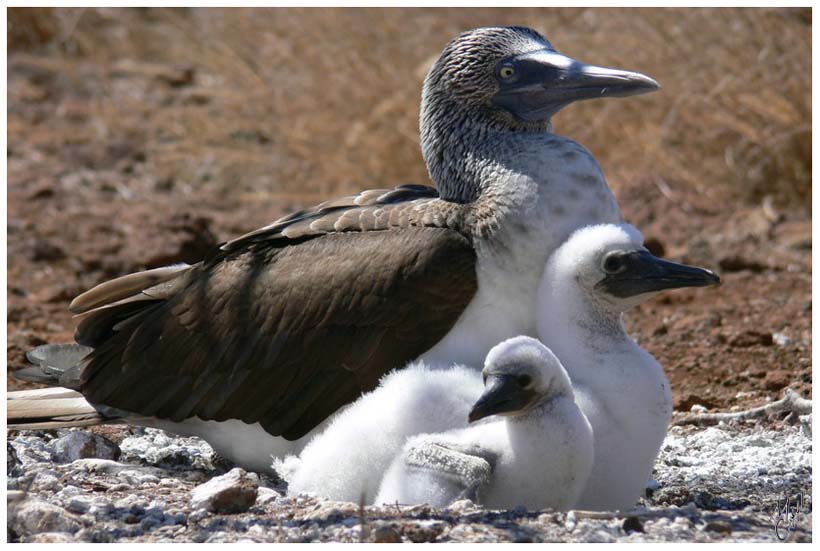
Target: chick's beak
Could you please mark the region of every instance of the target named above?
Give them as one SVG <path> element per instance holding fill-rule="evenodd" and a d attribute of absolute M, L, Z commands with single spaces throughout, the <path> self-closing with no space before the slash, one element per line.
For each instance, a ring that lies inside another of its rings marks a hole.
<path fill-rule="evenodd" d="M 536 394 L 532 389 L 522 388 L 518 385 L 515 375 L 490 375 L 485 384 L 485 390 L 473 407 L 469 414 L 468 419 L 470 423 L 492 415 L 514 413 L 525 410 L 532 402 Z"/>

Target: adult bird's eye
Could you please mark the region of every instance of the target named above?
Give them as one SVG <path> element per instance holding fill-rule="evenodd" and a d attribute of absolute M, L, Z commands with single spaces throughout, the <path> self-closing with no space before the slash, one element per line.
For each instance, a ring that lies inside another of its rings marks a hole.
<path fill-rule="evenodd" d="M 603 266 L 604 271 L 611 274 L 616 273 L 623 270 L 625 266 L 623 260 L 620 255 L 613 254 L 608 256 L 604 259 Z"/>
<path fill-rule="evenodd" d="M 515 75 L 515 70 L 512 66 L 506 65 L 500 68 L 499 72 L 499 76 L 503 79 L 509 79 Z"/>
<path fill-rule="evenodd" d="M 528 388 L 532 383 L 532 378 L 528 375 L 524 374 L 526 375 L 520 375 L 517 379 L 517 383 L 520 388 Z"/>

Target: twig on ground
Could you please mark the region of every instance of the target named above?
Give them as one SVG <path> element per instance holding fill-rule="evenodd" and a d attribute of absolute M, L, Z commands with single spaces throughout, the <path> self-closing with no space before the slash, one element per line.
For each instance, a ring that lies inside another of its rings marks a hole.
<path fill-rule="evenodd" d="M 359 542 L 364 543 L 368 539 L 370 530 L 365 515 L 365 504 L 366 500 L 364 490 L 360 495 L 359 501 L 358 514 L 360 526 Z"/>
<path fill-rule="evenodd" d="M 780 413 L 788 412 L 803 415 L 811 413 L 812 405 L 811 400 L 804 399 L 796 392 L 787 388 L 784 392 L 784 398 L 774 402 L 745 411 L 735 412 L 723 412 L 688 415 L 673 421 L 673 425 L 693 425 L 704 426 L 715 425 L 723 421 L 738 421 L 767 418 Z"/>

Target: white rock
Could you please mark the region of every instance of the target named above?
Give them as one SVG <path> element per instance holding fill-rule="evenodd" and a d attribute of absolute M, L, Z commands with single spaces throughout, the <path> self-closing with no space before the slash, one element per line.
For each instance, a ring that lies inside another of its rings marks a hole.
<path fill-rule="evenodd" d="M 144 508 L 147 506 L 147 502 L 144 498 L 140 496 L 135 494 L 131 494 L 114 502 L 114 506 L 117 508 Z"/>
<path fill-rule="evenodd" d="M 35 498 L 29 498 L 11 504 L 8 508 L 8 529 L 19 534 L 35 534 L 49 532 L 64 532 L 73 533 L 79 530 L 81 525 L 69 512 L 60 507 Z"/>
<path fill-rule="evenodd" d="M 117 474 L 124 470 L 134 469 L 133 466 L 106 459 L 92 458 L 87 459 L 79 459 L 72 462 L 71 465 L 72 470 L 79 470 L 89 472 L 93 472 L 109 474 Z"/>
<path fill-rule="evenodd" d="M 62 532 L 46 532 L 44 533 L 36 534 L 30 537 L 22 538 L 22 543 L 72 543 L 78 541 L 70 533 Z"/>
<path fill-rule="evenodd" d="M 82 494 L 82 490 L 76 486 L 72 485 L 66 485 L 54 496 L 57 498 L 63 500 L 69 499 Z"/>
<path fill-rule="evenodd" d="M 773 341 L 775 345 L 782 347 L 788 346 L 792 341 L 790 337 L 784 333 L 780 332 L 775 332 L 772 336 Z"/>
<path fill-rule="evenodd" d="M 47 470 L 36 474 L 31 485 L 31 489 L 40 491 L 47 490 L 55 490 L 61 487 L 60 482 L 56 472 Z"/>
<path fill-rule="evenodd" d="M 257 498 L 259 481 L 258 476 L 254 473 L 248 473 L 240 468 L 234 468 L 226 474 L 212 479 L 194 488 L 191 493 L 191 508 L 196 509 L 203 508 L 209 511 L 223 513 L 233 513 L 245 511 L 254 504 Z"/>
<path fill-rule="evenodd" d="M 799 417 L 801 426 L 801 432 L 807 437 L 811 440 L 812 434 L 812 419 L 811 414 L 807 414 Z"/>
<path fill-rule="evenodd" d="M 204 508 L 199 508 L 192 512 L 188 517 L 189 521 L 194 523 L 204 519 L 209 516 L 209 511 Z"/>
<path fill-rule="evenodd" d="M 281 497 L 279 493 L 274 490 L 270 488 L 262 487 L 258 487 L 258 493 L 257 498 L 255 504 L 257 506 L 263 506 L 269 503 L 273 503 L 274 502 Z"/>
<path fill-rule="evenodd" d="M 448 508 L 450 510 L 457 513 L 463 513 L 477 511 L 483 508 L 479 505 L 475 504 L 472 500 L 468 499 L 462 499 L 454 502 L 449 505 Z"/>
<path fill-rule="evenodd" d="M 163 431 L 156 429 L 144 429 L 141 434 L 124 439 L 120 445 L 124 460 L 138 460 L 149 464 L 170 468 L 180 467 L 187 468 L 211 468 L 212 448 L 202 440 L 194 437 L 171 437 Z"/>
<path fill-rule="evenodd" d="M 52 443 L 57 461 L 65 463 L 69 463 L 78 459 L 91 458 L 97 458 L 115 460 L 119 457 L 120 453 L 119 447 L 109 440 L 101 436 L 85 431 L 71 431 L 57 439 Z"/>
<path fill-rule="evenodd" d="M 123 480 L 132 485 L 139 486 L 149 484 L 155 485 L 159 483 L 160 479 L 152 474 L 139 471 L 140 470 L 124 470 L 118 474 Z"/>

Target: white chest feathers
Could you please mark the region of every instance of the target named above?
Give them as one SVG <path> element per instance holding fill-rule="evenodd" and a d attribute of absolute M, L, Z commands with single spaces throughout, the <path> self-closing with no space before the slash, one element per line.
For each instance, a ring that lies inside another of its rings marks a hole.
<path fill-rule="evenodd" d="M 587 479 L 592 464 L 593 448 L 591 427 L 571 396 L 564 396 L 554 400 L 547 408 L 535 410 L 522 419 L 497 418 L 486 423 L 446 433 L 420 435 L 410 439 L 387 471 L 376 498 L 375 503 L 427 504 L 442 508 L 459 499 L 467 498 L 493 509 L 510 509 L 521 506 L 534 511 L 546 508 L 566 510 L 574 507 Z"/>
<path fill-rule="evenodd" d="M 483 178 L 495 182 L 486 199 L 491 206 L 492 232 L 486 239 L 476 239 L 478 291 L 450 332 L 420 358 L 430 365 L 447 366 L 457 363 L 479 367 L 491 348 L 506 339 L 519 335 L 534 336 L 537 309 L 536 294 L 547 259 L 576 229 L 592 224 L 621 223 L 622 215 L 598 163 L 584 147 L 569 139 L 551 134 L 520 135 L 513 145 L 499 149 L 497 162 L 488 164 Z M 511 140 L 498 140 L 509 145 Z"/>
<path fill-rule="evenodd" d="M 461 367 L 438 370 L 430 369 L 419 362 L 386 376 L 375 390 L 365 395 L 335 417 L 325 431 L 311 440 L 298 457 L 292 456 L 274 463 L 274 467 L 288 482 L 290 493 L 307 493 L 321 495 L 335 500 L 358 502 L 363 496 L 366 503 L 373 503 L 382 476 L 409 436 L 429 432 L 438 432 L 467 425 L 467 417 L 472 405 L 482 388 L 481 378 L 477 370 Z"/>

